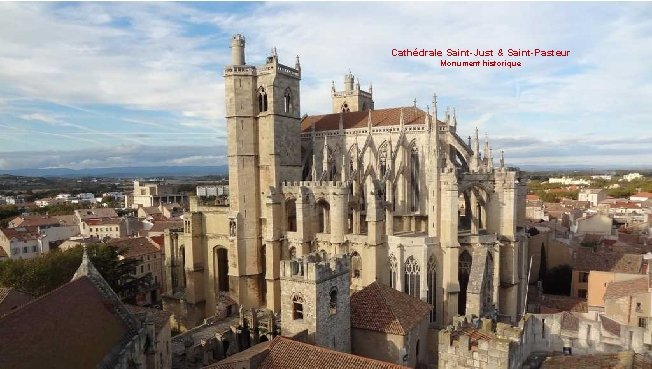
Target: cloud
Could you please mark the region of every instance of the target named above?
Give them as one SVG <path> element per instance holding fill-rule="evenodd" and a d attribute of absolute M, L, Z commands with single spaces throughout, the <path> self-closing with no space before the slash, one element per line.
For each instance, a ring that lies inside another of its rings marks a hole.
<path fill-rule="evenodd" d="M 524 163 L 551 160 L 570 162 L 606 162 L 602 155 L 610 155 L 609 161 L 650 163 L 644 132 L 652 112 L 652 72 L 647 63 L 652 57 L 652 8 L 641 3 L 544 3 L 522 4 L 483 3 L 391 3 L 365 4 L 275 2 L 246 4 L 134 3 L 0 3 L 0 97 L 0 122 L 17 127 L 24 121 L 46 123 L 53 131 L 39 130 L 43 147 L 59 153 L 74 140 L 101 150 L 115 150 L 114 145 L 157 147 L 165 151 L 172 147 L 200 145 L 200 149 L 164 159 L 208 163 L 221 155 L 202 148 L 225 143 L 223 66 L 229 63 L 228 39 L 232 33 L 247 33 L 247 63 L 261 65 L 273 45 L 277 47 L 282 64 L 294 65 L 294 55 L 300 55 L 302 67 L 301 113 L 318 114 L 331 111 L 330 88 L 332 79 L 342 89 L 342 77 L 350 68 L 365 89 L 373 82 L 376 108 L 411 104 L 415 97 L 420 107 L 430 104 L 433 92 L 439 96 L 440 120 L 447 105 L 457 107 L 459 136 L 468 137 L 476 126 L 488 133 L 495 149 L 505 148 L 507 157 Z M 569 58 L 521 58 L 524 67 L 511 69 L 489 68 L 440 68 L 438 58 L 392 58 L 391 49 L 416 48 L 537 48 L 571 50 Z M 31 141 L 27 137 L 24 144 L 9 141 L 2 155 L 23 150 Z M 63 164 L 88 165 L 72 155 L 57 154 Z M 21 159 L 12 155 L 16 163 L 5 164 L 16 168 Z M 134 156 L 115 156 L 125 160 L 139 160 Z"/>
<path fill-rule="evenodd" d="M 0 163 L 0 169 L 39 168 L 60 168 L 81 169 L 99 167 L 134 166 L 196 165 L 222 165 L 226 163 L 226 146 L 170 146 L 163 148 L 144 145 L 120 145 L 110 148 L 71 150 L 21 151 L 3 153 Z"/>

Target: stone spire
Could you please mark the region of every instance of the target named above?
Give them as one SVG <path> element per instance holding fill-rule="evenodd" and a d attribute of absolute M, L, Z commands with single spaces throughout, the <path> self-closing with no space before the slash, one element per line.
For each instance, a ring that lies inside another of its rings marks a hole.
<path fill-rule="evenodd" d="M 436 127 L 437 125 L 437 97 L 436 93 L 433 93 L 432 103 L 433 111 L 433 119 Z"/>
<path fill-rule="evenodd" d="M 453 108 L 453 112 L 452 117 L 450 122 L 450 126 L 452 127 L 456 127 L 457 125 L 456 114 L 456 110 L 457 109 Z"/>
<path fill-rule="evenodd" d="M 493 157 L 492 149 L 490 146 L 489 150 L 488 163 L 488 169 L 490 172 L 493 171 L 494 166 Z"/>
<path fill-rule="evenodd" d="M 370 90 L 368 90 L 370 94 L 373 94 L 373 87 L 371 83 L 370 82 L 369 89 Z"/>
<path fill-rule="evenodd" d="M 329 168 L 328 161 L 329 160 L 328 155 L 329 148 L 328 145 L 328 136 L 324 136 L 323 156 L 323 163 L 322 172 L 328 172 Z"/>
<path fill-rule="evenodd" d="M 488 134 L 485 134 L 485 142 L 483 150 L 483 158 L 486 160 L 488 160 L 490 155 L 490 148 L 489 143 Z M 488 162 L 487 163 L 488 165 Z"/>
<path fill-rule="evenodd" d="M 299 55 L 296 56 L 295 69 L 299 71 L 301 70 L 300 61 Z"/>
<path fill-rule="evenodd" d="M 372 126 L 372 121 L 371 110 L 368 110 L 368 120 L 367 124 L 368 128 L 368 133 L 371 134 Z"/>
<path fill-rule="evenodd" d="M 333 79 L 332 84 L 331 90 L 333 94 L 334 92 L 335 94 L 336 90 L 335 84 Z"/>
<path fill-rule="evenodd" d="M 402 132 L 404 129 L 404 114 L 402 106 L 400 109 L 400 128 Z"/>
<path fill-rule="evenodd" d="M 83 251 L 82 262 L 73 276 L 71 280 L 75 280 L 84 276 L 89 277 L 94 276 L 98 276 L 102 278 L 99 272 L 94 266 L 90 260 L 87 250 L 87 246 L 83 244 Z"/>
<path fill-rule="evenodd" d="M 474 136 L 472 144 L 473 148 L 473 157 L 472 170 L 477 171 L 481 168 L 482 164 L 482 160 L 480 151 L 479 138 L 478 129 L 476 126 Z"/>
<path fill-rule="evenodd" d="M 503 169 L 504 167 L 504 150 L 501 150 L 500 159 L 500 168 Z"/>

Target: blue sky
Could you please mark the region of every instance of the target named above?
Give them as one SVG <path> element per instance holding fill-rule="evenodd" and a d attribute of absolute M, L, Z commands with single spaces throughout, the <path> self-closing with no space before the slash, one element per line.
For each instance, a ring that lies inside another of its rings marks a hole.
<path fill-rule="evenodd" d="M 456 107 L 462 137 L 468 136 L 475 126 L 488 135 L 495 150 L 505 149 L 506 161 L 512 165 L 575 165 L 652 166 L 652 67 L 652 4 L 644 3 L 149 3 L 0 3 L 0 169 L 59 167 L 74 168 L 163 165 L 220 165 L 226 162 L 222 68 L 229 63 L 229 37 L 234 33 L 244 33 L 247 39 L 246 62 L 261 65 L 272 46 L 276 46 L 282 63 L 293 65 L 296 54 L 302 56 L 302 114 L 330 113 L 330 86 L 333 79 L 341 89 L 344 75 L 350 68 L 364 88 L 373 83 L 376 108 L 411 105 L 414 98 L 423 109 L 436 91 L 442 116 L 446 106 Z M 560 49 L 572 51 L 568 58 L 510 58 L 524 63 L 521 68 L 440 68 L 438 58 L 392 58 L 391 49 L 426 48 Z"/>

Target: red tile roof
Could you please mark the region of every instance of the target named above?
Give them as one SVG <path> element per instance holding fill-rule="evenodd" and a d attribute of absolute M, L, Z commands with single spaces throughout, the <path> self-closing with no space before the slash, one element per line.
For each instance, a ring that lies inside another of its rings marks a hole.
<path fill-rule="evenodd" d="M 451 335 L 451 339 L 456 340 L 462 335 L 466 335 L 469 337 L 469 341 L 472 347 L 477 347 L 479 341 L 482 340 L 488 341 L 495 340 L 496 336 L 492 333 L 467 326 L 458 329 L 454 331 Z"/>
<path fill-rule="evenodd" d="M 632 296 L 640 294 L 647 293 L 649 286 L 649 281 L 648 276 L 631 280 L 615 282 L 610 283 L 607 287 L 604 294 L 604 299 L 614 299 L 622 297 Z"/>
<path fill-rule="evenodd" d="M 616 336 L 620 336 L 621 324 L 616 321 L 609 318 L 603 315 L 600 318 L 602 325 L 602 326 L 605 331 L 610 333 Z"/>
<path fill-rule="evenodd" d="M 407 369 L 407 367 L 395 364 L 335 351 L 278 336 L 271 341 L 269 348 L 269 352 L 267 356 L 259 367 L 259 369 L 330 369 L 334 368 L 341 369 Z"/>
<path fill-rule="evenodd" d="M 129 329 L 88 277 L 80 277 L 0 318 L 0 368 L 42 368 L 46 366 L 52 369 L 84 369 L 97 367 L 116 345 L 120 344 L 128 335 Z"/>
<path fill-rule="evenodd" d="M 351 327 L 399 335 L 406 335 L 413 327 L 422 322 L 432 309 L 431 305 L 407 294 L 398 291 L 386 285 L 374 282 L 363 289 L 352 294 L 350 302 L 351 310 Z"/>
<path fill-rule="evenodd" d="M 636 274 L 640 273 L 643 259 L 643 255 L 621 253 L 617 252 L 606 252 L 602 251 L 594 252 L 592 248 L 586 247 L 579 247 L 577 251 L 574 270 L 583 271 L 609 271 L 614 272 Z"/>
<path fill-rule="evenodd" d="M 21 226 L 13 228 L 6 228 L 0 229 L 0 231 L 4 234 L 6 238 L 11 239 L 16 239 L 20 241 L 25 241 L 39 239 L 40 235 L 38 231 L 38 227 L 34 226 L 25 227 Z"/>
<path fill-rule="evenodd" d="M 309 116 L 302 119 L 300 129 L 302 133 L 306 133 L 311 132 L 313 123 L 315 127 L 315 131 L 320 131 L 339 130 L 340 116 L 342 119 L 343 129 L 367 128 L 370 114 L 371 118 L 372 127 L 400 125 L 401 110 L 403 114 L 404 125 L 424 124 L 425 120 L 426 112 L 418 108 L 413 107 L 401 107 L 381 109 L 370 111 L 351 112 Z"/>
<path fill-rule="evenodd" d="M 123 252 L 122 256 L 126 258 L 136 258 L 140 256 L 161 251 L 159 245 L 148 237 L 127 237 L 123 238 L 119 238 L 110 240 L 106 243 L 112 246 L 116 246 Z"/>

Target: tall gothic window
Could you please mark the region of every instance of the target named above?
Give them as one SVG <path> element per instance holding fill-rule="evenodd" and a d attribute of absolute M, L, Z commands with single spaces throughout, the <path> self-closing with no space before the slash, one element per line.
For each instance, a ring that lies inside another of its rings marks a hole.
<path fill-rule="evenodd" d="M 411 189 L 411 198 L 412 202 L 411 207 L 411 211 L 417 211 L 419 204 L 419 165 L 420 167 L 418 152 L 418 148 L 414 145 L 411 152 L 411 161 L 410 159 L 411 167 L 410 175 Z"/>
<path fill-rule="evenodd" d="M 420 267 L 418 263 L 414 258 L 415 257 L 410 256 L 407 260 L 405 264 L 404 281 L 404 292 L 416 298 L 420 298 Z"/>
<path fill-rule="evenodd" d="M 285 113 L 291 113 L 292 111 L 292 101 L 291 92 L 289 88 L 288 87 L 285 91 L 284 98 L 284 109 Z"/>
<path fill-rule="evenodd" d="M 294 320 L 303 319 L 303 305 L 305 301 L 301 295 L 295 295 L 292 300 L 293 304 L 293 318 Z"/>
<path fill-rule="evenodd" d="M 494 268 L 493 263 L 493 258 L 492 254 L 488 251 L 487 256 L 483 284 L 482 288 L 484 296 L 483 307 L 483 313 L 488 314 L 492 314 L 494 306 L 493 299 L 493 292 L 494 288 L 493 283 Z"/>
<path fill-rule="evenodd" d="M 318 215 L 318 233 L 330 233 L 330 206 L 328 202 L 322 199 L 316 203 Z"/>
<path fill-rule="evenodd" d="M 397 260 L 394 254 L 390 254 L 388 261 L 389 277 L 389 286 L 395 289 L 397 288 L 398 265 Z"/>
<path fill-rule="evenodd" d="M 381 145 L 379 152 L 379 168 L 381 179 L 383 176 L 384 178 L 387 171 L 387 166 L 388 146 L 386 142 Z"/>
<path fill-rule="evenodd" d="M 296 206 L 296 200 L 294 199 L 289 199 L 286 203 L 287 226 L 287 230 L 290 232 L 296 232 L 297 230 Z"/>
<path fill-rule="evenodd" d="M 360 278 L 361 276 L 362 259 L 358 252 L 354 251 L 351 255 L 351 267 L 352 273 L 351 277 L 354 278 Z"/>
<path fill-rule="evenodd" d="M 267 95 L 265 90 L 262 86 L 259 90 L 258 95 L 258 102 L 259 112 L 263 112 L 267 111 L 268 107 Z"/>
<path fill-rule="evenodd" d="M 427 273 L 428 292 L 427 301 L 433 308 L 430 313 L 430 322 L 436 322 L 436 290 L 437 284 L 436 286 L 437 270 L 436 272 L 437 264 L 434 255 L 431 255 L 428 261 L 427 269 Z"/>
<path fill-rule="evenodd" d="M 336 314 L 337 308 L 337 288 L 333 287 L 330 292 L 329 311 L 331 315 Z"/>

